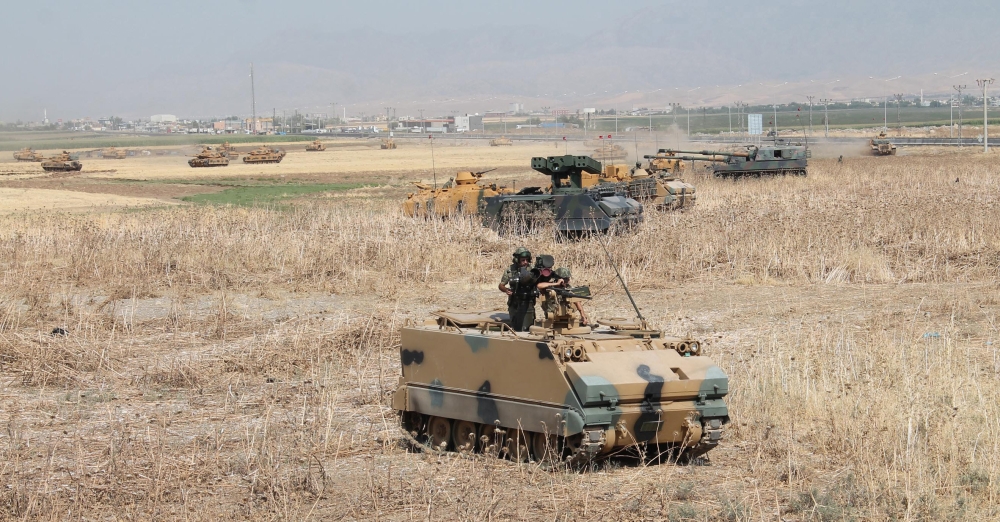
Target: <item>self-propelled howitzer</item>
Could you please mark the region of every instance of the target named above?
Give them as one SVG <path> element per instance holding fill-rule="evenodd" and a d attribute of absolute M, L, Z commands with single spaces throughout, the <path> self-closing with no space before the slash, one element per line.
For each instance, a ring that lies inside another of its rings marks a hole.
<path fill-rule="evenodd" d="M 557 156 L 532 158 L 531 165 L 534 170 L 550 177 L 551 185 L 547 190 L 537 187 L 529 187 L 515 194 L 484 198 L 484 205 L 481 211 L 486 225 L 497 230 L 514 231 L 530 228 L 539 220 L 553 220 L 558 232 L 573 234 L 592 232 L 605 232 L 617 228 L 625 228 L 642 222 L 642 204 L 619 190 L 609 194 L 595 188 L 585 188 L 582 179 L 583 173 L 598 174 L 603 170 L 601 163 L 588 156 Z"/>
<path fill-rule="evenodd" d="M 712 162 L 711 168 L 715 177 L 736 178 L 747 176 L 758 177 L 768 175 L 807 175 L 807 161 L 811 154 L 808 148 L 801 145 L 785 143 L 777 143 L 772 146 L 762 146 L 748 145 L 745 151 L 734 152 L 703 150 L 699 151 L 685 150 L 662 149 L 658 152 L 669 154 L 681 154 L 680 158 L 686 160 Z"/>

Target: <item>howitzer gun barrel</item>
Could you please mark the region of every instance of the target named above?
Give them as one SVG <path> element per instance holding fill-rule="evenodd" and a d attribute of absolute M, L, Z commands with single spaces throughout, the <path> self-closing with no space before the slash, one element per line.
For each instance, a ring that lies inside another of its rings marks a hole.
<path fill-rule="evenodd" d="M 677 156 L 661 156 L 645 155 L 644 159 L 654 160 L 658 159 L 663 160 L 695 161 L 723 162 L 727 161 L 727 157 L 711 156 L 689 156 L 685 155 Z"/>
<path fill-rule="evenodd" d="M 698 151 L 691 151 L 667 149 L 662 149 L 658 152 L 668 154 L 689 154 L 707 156 L 741 157 L 746 158 L 750 157 L 749 152 L 735 152 L 713 151 L 706 150 Z"/>

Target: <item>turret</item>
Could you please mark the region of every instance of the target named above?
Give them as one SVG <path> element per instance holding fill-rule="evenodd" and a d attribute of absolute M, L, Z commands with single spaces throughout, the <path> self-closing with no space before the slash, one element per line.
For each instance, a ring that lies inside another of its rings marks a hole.
<path fill-rule="evenodd" d="M 531 166 L 534 170 L 551 177 L 553 190 L 554 193 L 579 192 L 583 191 L 582 173 L 597 174 L 602 173 L 602 163 L 588 156 L 563 155 L 565 156 L 539 157 L 532 157 Z M 569 180 L 569 186 L 564 182 Z"/>

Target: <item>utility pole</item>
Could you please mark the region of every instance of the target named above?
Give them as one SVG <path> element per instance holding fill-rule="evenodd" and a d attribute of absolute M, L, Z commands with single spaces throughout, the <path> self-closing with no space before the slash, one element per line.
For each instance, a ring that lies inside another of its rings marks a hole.
<path fill-rule="evenodd" d="M 337 120 L 336 123 L 340 123 L 340 119 L 337 115 L 335 108 L 336 104 L 335 102 L 331 102 L 331 107 L 332 111 L 331 111 L 335 119 Z"/>
<path fill-rule="evenodd" d="M 950 133 L 949 137 L 954 139 L 954 100 L 951 96 L 949 100 L 950 112 Z"/>
<path fill-rule="evenodd" d="M 424 111 L 423 109 L 419 109 L 418 112 L 420 113 L 421 125 L 421 130 L 425 132 L 426 128 L 423 115 Z M 433 159 L 432 162 L 433 164 Z"/>
<path fill-rule="evenodd" d="M 252 96 L 252 127 L 251 134 L 256 134 L 256 130 L 257 124 L 256 124 L 255 101 L 254 81 L 253 74 L 253 65 L 251 61 L 250 66 L 250 73 Z"/>
<path fill-rule="evenodd" d="M 828 104 L 833 100 L 827 99 L 821 99 L 820 101 L 824 106 L 824 115 L 825 133 L 825 137 L 829 138 L 829 123 L 828 108 Z"/>
<path fill-rule="evenodd" d="M 726 108 L 728 109 L 729 117 L 729 134 L 732 135 L 732 122 L 731 105 Z"/>
<path fill-rule="evenodd" d="M 816 96 L 806 96 L 809 101 L 809 124 L 810 134 L 812 134 L 813 130 L 812 110 L 813 104 L 813 100 Z"/>
<path fill-rule="evenodd" d="M 687 135 L 690 136 L 690 108 L 688 108 L 687 111 Z"/>
<path fill-rule="evenodd" d="M 774 112 L 773 125 L 774 135 L 775 139 L 776 139 L 778 135 L 777 126 L 777 104 L 773 105 Z"/>
<path fill-rule="evenodd" d="M 968 86 L 964 85 L 956 85 L 952 87 L 958 92 L 959 123 L 959 144 L 960 148 L 963 147 L 962 140 L 963 117 L 962 114 L 962 91 Z"/>
<path fill-rule="evenodd" d="M 896 101 L 897 107 L 897 136 L 901 136 L 900 113 L 900 104 L 903 96 L 900 92 L 899 94 L 893 94 Z"/>
<path fill-rule="evenodd" d="M 987 79 L 981 79 L 977 80 L 977 84 L 983 89 L 983 112 L 984 122 L 983 135 L 984 153 L 988 153 L 988 103 L 986 94 L 988 86 L 994 82 L 995 79 L 989 78 Z"/>

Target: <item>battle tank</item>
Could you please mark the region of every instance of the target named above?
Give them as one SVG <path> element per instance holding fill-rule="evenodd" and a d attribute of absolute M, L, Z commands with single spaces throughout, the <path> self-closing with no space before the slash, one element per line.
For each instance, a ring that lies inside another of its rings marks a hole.
<path fill-rule="evenodd" d="M 672 210 L 694 205 L 698 196 L 694 186 L 681 180 L 678 176 L 667 170 L 642 169 L 638 162 L 634 168 L 619 164 L 607 164 L 599 175 L 590 175 L 586 174 L 582 177 L 583 187 L 595 187 L 603 191 L 623 191 L 630 197 L 646 205 L 662 210 Z"/>
<path fill-rule="evenodd" d="M 504 136 L 500 136 L 502 137 L 491 139 L 489 143 L 491 146 L 512 146 L 513 143 L 512 140 Z"/>
<path fill-rule="evenodd" d="M 80 171 L 82 168 L 82 164 L 72 155 L 70 155 L 67 151 L 63 151 L 61 154 L 53 156 L 42 161 L 41 166 L 45 171 Z"/>
<path fill-rule="evenodd" d="M 280 163 L 285 155 L 284 151 L 266 146 L 262 146 L 246 154 L 243 158 L 243 162 L 248 164 L 267 163 Z"/>
<path fill-rule="evenodd" d="M 211 147 L 206 147 L 197 155 L 188 161 L 189 165 L 194 168 L 207 167 L 224 167 L 229 165 L 229 158 L 224 155 L 220 150 L 214 149 Z"/>
<path fill-rule="evenodd" d="M 396 144 L 392 138 L 381 139 L 380 149 L 386 150 L 395 149 L 397 148 Z"/>
<path fill-rule="evenodd" d="M 326 146 L 321 141 L 317 139 L 311 143 L 306 146 L 306 151 L 326 151 Z"/>
<path fill-rule="evenodd" d="M 725 397 L 729 391 L 728 375 L 706 355 L 699 340 L 669 336 L 649 328 L 644 320 L 610 319 L 585 327 L 573 304 L 589 298 L 589 288 L 545 290 L 554 302 L 527 332 L 513 332 L 506 313 L 491 311 L 439 311 L 421 324 L 408 324 L 401 329 L 400 357 L 402 374 L 391 404 L 400 415 L 402 429 L 413 441 L 436 450 L 489 453 L 517 461 L 564 462 L 579 465 L 609 455 L 632 452 L 690 458 L 708 452 L 722 441 L 723 427 L 729 420 Z"/>
<path fill-rule="evenodd" d="M 481 208 L 484 224 L 498 231 L 514 232 L 532 228 L 539 221 L 554 221 L 557 231 L 564 234 L 578 234 L 590 232 L 607 232 L 615 228 L 625 228 L 641 223 L 643 219 L 641 203 L 630 197 L 621 189 L 603 190 L 599 187 L 583 187 L 584 174 L 598 174 L 602 171 L 601 163 L 588 156 L 566 156 L 533 157 L 531 165 L 534 170 L 550 177 L 552 185 L 546 190 L 536 187 L 528 187 L 515 194 L 484 198 L 485 205 Z"/>
<path fill-rule="evenodd" d="M 716 177 L 725 178 L 756 177 L 772 175 L 807 175 L 807 159 L 811 157 L 811 152 L 807 147 L 797 144 L 775 142 L 774 146 L 765 146 L 747 145 L 745 151 L 737 152 L 715 151 L 689 151 L 661 149 L 659 153 L 672 154 L 679 160 L 705 161 L 713 163 L 710 167 Z M 675 156 L 680 153 L 684 156 Z"/>
<path fill-rule="evenodd" d="M 896 147 L 888 138 L 885 132 L 880 132 L 877 136 L 869 141 L 871 151 L 874 156 L 879 156 L 896 155 L 897 151 Z"/>
<path fill-rule="evenodd" d="M 671 174 L 677 176 L 682 175 L 688 166 L 673 153 L 659 152 L 654 156 L 644 156 L 648 161 L 648 170 L 652 173 L 667 175 Z"/>
<path fill-rule="evenodd" d="M 127 151 L 118 149 L 114 147 L 110 147 L 101 150 L 101 157 L 105 159 L 123 159 L 127 157 Z"/>
<path fill-rule="evenodd" d="M 18 151 L 15 151 L 13 154 L 14 159 L 18 161 L 39 162 L 43 161 L 45 159 L 43 155 L 39 152 L 35 151 L 29 147 L 26 147 Z"/>
<path fill-rule="evenodd" d="M 235 159 L 239 157 L 239 153 L 235 146 L 231 145 L 227 140 L 224 143 L 217 147 L 217 150 L 224 156 L 231 159 Z"/>
<path fill-rule="evenodd" d="M 625 149 L 619 145 L 606 143 L 602 143 L 600 147 L 594 149 L 593 158 L 603 162 L 620 161 L 627 158 L 627 153 Z"/>
<path fill-rule="evenodd" d="M 502 194 L 512 194 L 513 190 L 499 186 L 495 183 L 480 186 L 479 182 L 484 174 L 496 169 L 490 169 L 485 171 L 475 172 L 463 171 L 456 174 L 455 178 L 444 184 L 442 188 L 436 189 L 421 183 L 416 183 L 417 192 L 409 194 L 403 205 L 404 214 L 411 217 L 420 216 L 430 216 L 447 217 L 458 214 L 472 215 L 478 212 L 484 198 L 496 196 Z"/>

